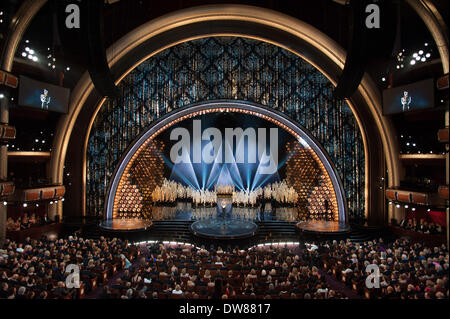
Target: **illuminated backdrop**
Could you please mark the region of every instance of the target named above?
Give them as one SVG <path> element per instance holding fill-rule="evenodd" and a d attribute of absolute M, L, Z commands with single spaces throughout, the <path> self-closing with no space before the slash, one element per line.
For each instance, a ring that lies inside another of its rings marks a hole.
<path fill-rule="evenodd" d="M 319 140 L 330 156 L 338 171 L 344 187 L 350 218 L 364 217 L 364 146 L 356 120 L 346 102 L 332 99 L 332 85 L 326 77 L 306 61 L 293 53 L 268 43 L 239 37 L 210 37 L 178 44 L 155 55 L 138 66 L 120 82 L 119 87 L 122 93 L 121 101 L 107 100 L 97 115 L 89 138 L 87 160 L 87 214 L 95 215 L 103 211 L 106 192 L 115 168 L 128 145 L 155 120 L 171 111 L 194 103 L 221 99 L 240 100 L 254 102 L 280 111 L 307 129 Z"/>

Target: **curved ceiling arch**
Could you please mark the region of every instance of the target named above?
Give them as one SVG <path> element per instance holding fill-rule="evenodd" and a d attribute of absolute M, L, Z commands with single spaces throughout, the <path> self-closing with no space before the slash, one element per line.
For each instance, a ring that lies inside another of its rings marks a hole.
<path fill-rule="evenodd" d="M 108 51 L 108 60 L 111 68 L 119 67 L 122 60 L 135 49 L 157 38 L 158 36 L 176 29 L 180 30 L 206 22 L 220 21 L 222 25 L 226 22 L 250 23 L 263 28 L 268 28 L 300 41 L 308 48 L 308 54 L 303 54 L 285 38 L 277 41 L 267 36 L 261 39 L 289 50 L 305 59 L 317 68 L 334 84 L 345 63 L 345 53 L 343 49 L 327 36 L 310 25 L 294 18 L 271 10 L 251 6 L 233 5 L 214 5 L 191 8 L 175 12 L 153 20 L 139 27 L 116 42 Z M 50 167 L 50 177 L 54 183 L 62 183 L 65 160 L 70 137 L 77 118 L 84 104 L 92 92 L 94 88 L 87 72 L 80 80 L 73 92 L 68 114 L 63 116 L 58 124 L 53 145 Z M 399 164 L 397 148 L 392 127 L 388 120 L 381 113 L 381 98 L 376 87 L 369 77 L 365 75 L 361 84 L 358 89 L 358 93 L 361 97 L 372 118 L 381 139 L 388 171 L 388 186 L 391 187 L 399 184 Z M 246 29 L 238 31 L 223 30 L 219 35 L 246 35 Z M 118 76 L 118 82 L 141 61 L 145 60 L 146 56 Z M 358 119 L 358 112 L 352 109 L 359 124 L 364 139 L 365 131 Z M 219 34 L 204 29 L 202 37 L 210 36 Z M 185 41 L 191 39 L 185 35 L 180 37 L 177 41 Z M 58 209 L 60 214 L 63 206 L 59 204 Z M 247 34 L 248 37 L 259 38 L 256 36 Z M 172 45 L 178 42 L 172 40 Z M 104 98 L 99 105 L 103 104 Z M 315 60 L 319 59 L 321 63 Z"/>

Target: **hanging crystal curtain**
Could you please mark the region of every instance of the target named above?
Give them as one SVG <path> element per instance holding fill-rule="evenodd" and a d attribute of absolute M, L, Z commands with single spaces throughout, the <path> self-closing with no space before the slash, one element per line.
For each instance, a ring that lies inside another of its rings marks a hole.
<path fill-rule="evenodd" d="M 327 151 L 335 165 L 342 180 L 348 204 L 350 219 L 364 217 L 364 160 L 365 156 L 361 133 L 354 116 L 347 103 L 332 98 L 332 85 L 323 74 L 302 58 L 284 49 L 268 43 L 240 37 L 210 37 L 182 43 L 167 49 L 146 60 L 126 76 L 119 85 L 122 95 L 121 101 L 107 100 L 97 115 L 89 137 L 87 153 L 87 215 L 97 215 L 103 211 L 107 188 L 115 168 L 124 151 L 131 142 L 156 119 L 173 110 L 194 103 L 220 99 L 243 100 L 253 102 L 281 111 L 310 131 L 320 142 Z"/>

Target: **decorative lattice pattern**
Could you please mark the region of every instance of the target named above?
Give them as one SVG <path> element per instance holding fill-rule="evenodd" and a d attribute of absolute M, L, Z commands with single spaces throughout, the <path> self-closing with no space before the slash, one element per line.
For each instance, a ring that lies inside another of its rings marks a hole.
<path fill-rule="evenodd" d="M 338 170 L 344 186 L 351 218 L 364 216 L 364 147 L 357 123 L 347 103 L 332 98 L 332 85 L 325 76 L 307 62 L 298 56 L 277 46 L 256 40 L 237 37 L 211 37 L 186 42 L 167 49 L 157 54 L 141 64 L 126 76 L 119 85 L 122 96 L 121 101 L 107 100 L 96 117 L 89 139 L 87 154 L 87 214 L 94 215 L 101 213 L 103 209 L 107 187 L 112 178 L 112 173 L 124 151 L 131 142 L 157 118 L 173 110 L 194 103 L 220 99 L 242 100 L 258 103 L 282 112 L 306 128 L 317 138 L 327 151 Z"/>
<path fill-rule="evenodd" d="M 160 184 L 164 176 L 164 161 L 162 156 L 164 143 L 160 141 L 150 141 L 133 164 L 129 171 L 121 177 L 117 191 L 115 210 L 113 213 L 113 218 L 131 218 L 142 217 L 147 218 L 151 213 L 152 193 L 155 187 Z"/>
<path fill-rule="evenodd" d="M 286 146 L 288 157 L 286 164 L 286 181 L 295 189 L 299 196 L 298 201 L 301 214 L 309 217 L 309 219 L 320 220 L 338 220 L 338 213 L 337 202 L 332 183 L 325 168 L 318 157 L 312 149 L 302 146 L 297 142 L 293 143 L 289 142 Z M 328 201 L 328 209 L 325 208 L 325 201 Z"/>

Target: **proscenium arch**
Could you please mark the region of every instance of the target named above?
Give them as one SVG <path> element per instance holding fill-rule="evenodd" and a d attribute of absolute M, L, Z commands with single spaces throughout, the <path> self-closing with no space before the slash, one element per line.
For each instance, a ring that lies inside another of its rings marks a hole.
<path fill-rule="evenodd" d="M 348 208 L 352 218 L 363 218 L 366 196 L 364 166 L 365 150 L 360 127 L 346 101 L 336 101 L 331 98 L 332 84 L 319 70 L 299 56 L 285 49 L 267 42 L 244 37 L 222 37 L 216 36 L 192 40 L 173 45 L 154 55 L 139 65 L 118 84 L 119 88 L 124 89 L 123 97 L 118 104 L 108 99 L 98 113 L 90 134 L 86 160 L 88 173 L 86 181 L 86 208 L 89 215 L 102 214 L 104 210 L 105 195 L 114 170 L 125 149 L 136 137 L 135 131 L 140 132 L 165 111 L 205 101 L 221 99 L 249 101 L 281 111 L 308 129 L 330 153 L 345 185 Z M 216 61 L 211 67 L 218 70 L 227 69 L 226 65 L 234 65 L 233 70 L 238 70 L 239 78 L 235 78 L 228 70 L 220 77 L 207 77 L 216 85 L 200 84 L 206 79 L 197 72 L 205 67 L 208 61 Z M 180 77 L 190 79 L 195 73 L 203 79 L 199 83 L 187 81 L 182 84 L 174 78 L 172 84 L 164 80 L 160 83 L 156 78 L 165 78 L 165 74 L 184 75 Z M 66 164 L 71 173 L 79 174 L 72 169 L 74 161 L 78 161 L 79 146 L 74 146 L 71 140 L 70 157 Z M 126 87 L 135 92 L 148 91 L 143 87 L 155 89 L 163 95 L 158 99 L 151 98 L 155 93 L 133 98 L 134 94 L 128 95 Z M 346 141 L 336 136 L 343 136 L 344 132 L 358 137 L 353 154 Z M 85 116 L 96 105 L 91 105 L 82 111 L 80 119 L 92 120 L 92 115 Z M 126 116 L 133 123 L 128 131 L 119 119 Z M 238 79 L 247 78 L 250 74 L 262 79 L 247 83 Z M 75 216 L 77 209 L 70 207 L 65 216 Z M 274 100 L 261 92 L 274 91 Z M 164 65 L 163 69 L 149 69 L 149 65 Z M 157 82 L 143 80 L 151 73 Z M 108 147 L 114 140 L 120 151 Z M 164 105 L 158 112 L 153 103 Z M 253 63 L 249 65 L 247 55 L 251 53 Z M 189 93 L 191 87 L 203 94 Z M 323 115 L 328 119 L 323 121 L 319 116 L 324 112 L 330 112 Z M 312 88 L 306 95 L 302 94 L 307 87 Z M 170 63 L 166 65 L 166 61 L 178 61 L 182 63 Z M 132 100 L 133 106 L 123 108 Z M 175 98 L 169 105 L 163 102 Z M 177 94 L 164 93 L 166 89 Z M 144 55 L 153 50 L 143 50 Z M 292 79 L 285 83 L 283 77 Z M 282 77 L 277 81 L 267 80 L 277 78 Z M 248 84 L 249 88 L 240 90 Z M 147 111 L 141 113 L 143 106 Z M 120 131 L 125 134 L 115 135 Z M 318 114 L 313 117 L 307 114 Z M 180 100 L 181 95 L 187 97 Z M 112 124 L 118 119 L 117 125 Z M 140 122 L 145 121 L 145 127 Z"/>
<path fill-rule="evenodd" d="M 54 139 L 49 175 L 53 182 L 62 183 L 63 169 L 70 137 L 77 117 L 82 106 L 93 87 L 86 72 L 75 89 L 70 107 L 70 114 L 66 116 L 59 122 Z M 32 19 L 47 1 L 43 0 L 25 0 L 12 19 L 1 59 L 3 70 L 11 71 L 14 57 L 18 44 L 24 32 Z M 443 67 L 444 73 L 448 73 L 449 67 L 448 61 L 449 57 L 447 29 L 442 17 L 431 2 L 423 0 L 407 0 L 408 4 L 412 7 L 425 23 L 438 47 Z M 272 23 L 275 27 L 279 25 L 283 29 L 286 25 L 294 31 L 298 29 L 299 21 L 295 19 L 270 10 L 254 7 L 248 7 L 233 5 L 219 5 L 213 10 L 209 6 L 210 17 L 215 14 L 211 11 L 216 11 L 216 16 L 225 15 L 234 15 L 238 18 L 244 18 L 248 15 L 263 23 Z M 168 18 L 181 25 L 188 23 L 189 19 L 195 19 L 196 15 L 201 17 L 208 7 L 200 7 L 180 11 L 161 17 L 141 26 L 134 30 L 141 32 L 139 38 L 146 34 L 144 29 L 149 28 L 148 37 L 162 31 L 158 29 L 170 27 L 167 23 Z M 399 178 L 398 145 L 392 145 L 385 157 L 388 168 L 388 186 L 391 187 L 399 184 Z M 367 77 L 363 80 L 360 90 L 364 100 L 367 100 L 369 105 L 379 103 L 380 99 L 372 82 Z M 121 44 L 120 52 L 124 50 L 124 44 L 135 41 L 130 37 L 133 31 L 113 45 L 108 51 L 108 61 L 113 65 L 115 57 L 120 59 L 116 44 Z M 393 134 L 389 123 L 380 123 L 377 119 L 377 129 L 383 134 L 383 147 L 386 148 L 386 136 L 391 138 Z M 343 50 L 338 47 L 339 59 L 342 65 L 342 58 L 345 54 Z M 7 111 L 2 104 L 1 116 L 8 118 Z M 327 37 L 323 34 L 316 38 L 318 42 L 324 43 L 323 39 Z M 58 206 L 58 212 L 61 216 L 62 205 L 59 201 Z M 153 22 L 158 22 L 153 29 L 148 25 Z M 331 53 L 337 46 L 326 48 Z M 311 33 L 303 30 L 306 36 L 311 38 Z"/>
<path fill-rule="evenodd" d="M 139 47 L 149 43 L 158 46 L 159 42 L 154 40 L 172 31 L 194 28 L 202 23 L 220 23 L 213 31 L 205 26 L 194 36 L 187 34 L 171 34 L 177 39 L 172 39 L 170 45 L 196 38 L 212 36 L 240 36 L 253 38 L 274 44 L 290 51 L 306 60 L 322 72 L 334 85 L 343 68 L 345 61 L 345 51 L 331 39 L 313 27 L 292 17 L 270 10 L 256 7 L 237 5 L 216 5 L 191 8 L 175 12 L 153 20 L 139 27 L 125 36 L 114 44 L 108 51 L 108 60 L 111 68 L 117 72 L 117 83 L 137 65 L 153 54 L 164 49 L 163 45 L 137 60 L 134 60 L 134 64 L 125 68 L 122 62 L 133 54 Z M 399 162 L 397 148 L 393 131 L 389 122 L 381 113 L 381 98 L 377 88 L 369 77 L 365 75 L 358 89 L 358 99 L 364 103 L 368 110 L 376 128 L 372 128 L 380 136 L 388 172 L 388 187 L 399 185 Z M 68 114 L 63 116 L 58 125 L 53 145 L 50 169 L 51 180 L 56 183 L 61 183 L 63 179 L 64 164 L 70 137 L 77 118 L 84 104 L 90 96 L 94 88 L 88 73 L 85 73 L 73 91 Z M 358 122 L 363 139 L 368 138 L 367 129 L 358 119 L 358 113 L 352 105 L 352 101 L 347 101 Z M 264 28 L 273 30 L 274 33 L 283 34 L 284 38 L 271 39 L 270 34 L 260 34 Z M 241 26 L 245 23 L 255 25 L 257 30 L 248 30 Z M 86 169 L 84 160 L 82 180 L 85 188 L 86 174 Z M 302 49 L 294 45 L 295 41 L 303 43 Z M 84 154 L 86 149 L 89 129 L 85 137 Z M 58 202 L 58 213 L 61 214 L 62 204 Z M 367 191 L 367 173 L 366 176 L 366 197 L 370 196 Z M 102 99 L 96 111 L 98 111 L 105 99 Z M 366 168 L 369 156 L 366 149 Z M 96 113 L 95 111 L 89 126 L 91 126 Z M 86 207 L 83 202 L 82 209 Z M 221 32 L 220 26 L 224 28 Z M 255 31 L 257 35 L 251 33 Z"/>
<path fill-rule="evenodd" d="M 281 124 L 282 128 L 286 130 L 296 137 L 303 139 L 319 158 L 331 180 L 336 197 L 338 210 L 339 222 L 348 223 L 348 214 L 346 200 L 344 194 L 344 189 L 336 169 L 329 156 L 325 150 L 317 140 L 303 127 L 280 112 L 254 103 L 239 101 L 226 101 L 209 101 L 186 106 L 171 112 L 163 116 L 150 125 L 150 127 L 144 130 L 129 146 L 120 160 L 116 168 L 108 188 L 107 197 L 104 216 L 108 219 L 112 219 L 115 199 L 120 180 L 125 172 L 125 169 L 145 144 L 148 141 L 155 135 L 173 125 L 175 121 L 185 117 L 194 116 L 204 111 L 214 110 L 214 112 L 229 110 L 233 112 L 239 111 L 242 112 L 248 111 L 254 116 L 258 116 L 267 117 Z"/>

